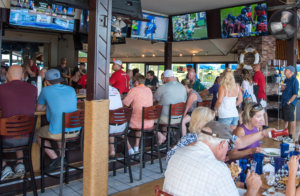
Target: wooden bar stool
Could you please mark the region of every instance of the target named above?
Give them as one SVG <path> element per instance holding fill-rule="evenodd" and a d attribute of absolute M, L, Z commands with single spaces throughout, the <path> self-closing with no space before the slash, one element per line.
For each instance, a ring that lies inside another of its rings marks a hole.
<path fill-rule="evenodd" d="M 115 149 L 116 149 L 117 145 L 122 144 L 123 146 L 124 151 L 124 155 L 122 158 L 118 158 L 114 157 L 114 160 L 110 160 L 109 162 L 112 162 L 113 166 L 113 176 L 117 175 L 116 174 L 116 162 L 120 162 L 123 164 L 124 168 L 124 173 L 128 172 L 126 171 L 128 166 L 130 181 L 132 184 L 133 180 L 131 167 L 130 160 L 128 153 L 127 141 L 128 129 L 131 116 L 132 112 L 132 108 L 123 107 L 118 109 L 113 110 L 109 110 L 109 124 L 112 125 L 120 125 L 126 123 L 127 123 L 125 130 L 122 132 L 113 134 L 109 134 L 109 137 L 114 137 L 114 142 L 112 143 L 109 142 L 109 144 L 113 144 Z"/>
<path fill-rule="evenodd" d="M 171 144 L 171 139 L 177 140 L 176 139 L 174 130 L 176 130 L 180 137 L 181 138 L 182 133 L 181 128 L 182 130 L 182 124 L 183 116 L 185 109 L 185 107 L 186 103 L 182 102 L 180 103 L 174 104 L 170 104 L 169 110 L 168 123 L 169 124 L 159 124 L 162 126 L 167 126 L 167 151 L 169 151 Z M 178 116 L 176 117 L 181 118 L 180 123 L 171 124 L 172 118 L 174 116 Z"/>
<path fill-rule="evenodd" d="M 35 177 L 33 171 L 31 153 L 32 144 L 34 135 L 35 127 L 35 123 L 36 121 L 34 116 L 18 115 L 7 118 L 0 118 L 0 161 L 0 176 L 2 176 L 2 165 L 3 161 L 10 162 L 15 162 L 22 159 L 25 166 L 25 175 L 15 178 L 3 181 L 0 180 L 0 184 L 3 184 L 18 180 L 23 178 L 23 195 L 26 195 L 27 189 L 27 182 L 29 182 L 26 174 L 29 170 L 30 176 L 30 180 L 32 185 L 33 195 L 37 196 Z M 29 135 L 27 145 L 14 147 L 15 148 L 3 148 L 3 136 L 22 136 L 24 135 Z M 22 158 L 3 158 L 3 155 L 7 153 L 15 153 L 18 151 L 23 151 L 24 155 Z M 1 195 L 3 194 L 5 193 L 1 193 Z"/>
<path fill-rule="evenodd" d="M 65 174 L 65 183 L 68 184 L 69 180 L 69 167 L 77 170 L 82 171 L 82 168 L 76 167 L 69 165 L 69 151 L 81 149 L 82 153 L 83 146 L 82 141 L 83 141 L 84 119 L 84 111 L 76 111 L 69 113 L 63 113 L 62 134 L 62 138 L 58 140 L 47 138 L 41 138 L 41 192 L 45 192 L 45 175 L 51 177 L 60 179 L 60 195 L 62 195 L 63 181 L 63 174 Z M 60 176 L 58 177 L 49 173 L 45 169 L 45 150 L 46 148 L 54 150 L 61 150 Z M 66 138 L 67 131 L 65 130 L 68 128 L 78 128 L 78 136 L 73 137 L 69 138 Z M 51 147 L 45 146 L 45 141 L 56 142 L 61 142 L 61 148 L 55 147 Z M 64 170 L 65 167 L 65 172 Z"/>
<path fill-rule="evenodd" d="M 204 107 L 209 107 L 210 109 L 211 105 L 211 101 L 207 100 L 206 101 L 198 102 L 197 103 L 197 107 L 203 106 Z"/>

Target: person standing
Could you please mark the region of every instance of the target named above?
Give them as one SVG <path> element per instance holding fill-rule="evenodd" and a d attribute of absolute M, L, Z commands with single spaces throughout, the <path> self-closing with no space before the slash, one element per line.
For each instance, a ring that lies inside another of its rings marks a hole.
<path fill-rule="evenodd" d="M 60 75 L 65 79 L 65 84 L 68 84 L 68 80 L 71 78 L 69 68 L 67 66 L 67 60 L 66 58 L 62 58 L 61 61 L 61 63 L 58 67 L 57 65 L 57 69 L 60 71 Z"/>
<path fill-rule="evenodd" d="M 198 92 L 200 92 L 206 89 L 206 87 L 202 84 L 200 82 L 196 77 L 196 73 L 194 69 L 192 68 L 191 68 L 188 73 L 188 79 L 193 80 L 193 89 Z"/>
<path fill-rule="evenodd" d="M 129 85 L 130 79 L 128 75 L 121 69 L 123 69 L 122 62 L 121 60 L 114 60 L 113 63 L 112 70 L 113 68 L 114 72 L 111 76 L 109 80 L 110 85 L 114 87 L 119 90 L 119 91 L 122 97 L 122 94 L 127 94 L 129 91 Z"/>
<path fill-rule="evenodd" d="M 299 87 L 299 83 L 297 79 L 294 74 L 295 70 L 294 66 L 289 65 L 285 70 L 284 73 L 286 77 L 284 84 L 286 85 L 282 85 L 281 92 L 282 90 L 282 97 L 281 102 L 283 113 L 283 119 L 285 123 L 285 128 L 290 128 L 288 129 L 289 131 L 290 137 L 295 136 L 296 127 L 295 123 L 295 119 L 294 115 L 295 107 L 297 103 L 297 98 Z"/>
<path fill-rule="evenodd" d="M 265 83 L 265 77 L 263 73 L 261 71 L 261 65 L 259 64 L 257 64 L 253 66 L 253 69 L 255 73 L 253 77 L 254 88 L 257 88 L 258 86 L 258 91 L 256 96 L 257 100 L 257 103 L 261 104 L 265 111 L 264 115 L 265 125 L 268 126 L 268 117 L 266 109 L 267 104 L 266 103 Z M 255 89 L 254 90 L 255 92 Z"/>

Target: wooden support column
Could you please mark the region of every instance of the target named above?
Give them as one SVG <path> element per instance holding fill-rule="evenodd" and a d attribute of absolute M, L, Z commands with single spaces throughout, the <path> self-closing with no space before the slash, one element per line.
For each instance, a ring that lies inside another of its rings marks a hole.
<path fill-rule="evenodd" d="M 172 69 L 172 42 L 165 42 L 165 51 L 164 58 L 165 70 L 168 69 Z"/>
<path fill-rule="evenodd" d="M 108 189 L 108 135 L 109 113 L 109 102 L 108 98 L 109 84 L 110 43 L 111 20 L 112 10 L 112 0 L 89 0 L 89 25 L 88 48 L 87 84 L 87 100 L 85 104 L 84 146 L 84 163 L 83 186 L 83 195 L 88 196 L 92 196 L 107 195 Z"/>

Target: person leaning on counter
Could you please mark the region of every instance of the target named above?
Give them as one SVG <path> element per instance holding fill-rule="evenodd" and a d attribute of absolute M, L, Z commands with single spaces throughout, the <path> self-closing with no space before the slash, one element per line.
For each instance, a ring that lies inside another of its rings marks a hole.
<path fill-rule="evenodd" d="M 65 81 L 61 76 L 59 70 L 55 69 L 51 69 L 46 72 L 45 78 L 47 86 L 43 88 L 37 102 L 37 111 L 46 111 L 46 115 L 49 125 L 44 126 L 37 130 L 36 134 L 38 143 L 41 144 L 41 139 L 40 137 L 52 139 L 61 139 L 62 126 L 62 122 L 63 112 L 68 113 L 73 112 L 77 110 L 77 99 L 75 90 L 71 87 L 66 85 L 60 84 Z M 48 167 L 46 170 L 50 171 L 57 168 L 60 164 L 60 157 L 51 149 L 45 149 L 46 154 L 50 157 L 51 161 Z M 66 131 L 67 131 L 66 138 L 75 137 L 81 132 L 76 128 L 67 128 Z M 45 145 L 51 147 L 51 144 L 47 141 L 45 141 Z M 58 147 L 61 147 L 61 143 L 58 141 Z"/>

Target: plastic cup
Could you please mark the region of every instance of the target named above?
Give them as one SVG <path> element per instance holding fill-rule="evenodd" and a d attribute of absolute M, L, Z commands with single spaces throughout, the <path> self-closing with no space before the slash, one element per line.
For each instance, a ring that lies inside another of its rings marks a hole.
<path fill-rule="evenodd" d="M 282 167 L 285 163 L 285 159 L 281 157 L 275 157 L 274 160 L 275 169 L 275 173 L 277 173 L 278 170 L 282 168 Z"/>
<path fill-rule="evenodd" d="M 264 154 L 260 153 L 255 153 L 254 156 L 254 161 L 255 161 L 257 162 L 256 171 L 257 174 L 262 174 L 263 162 L 264 158 Z"/>
<path fill-rule="evenodd" d="M 241 170 L 240 178 L 240 182 L 245 182 L 246 176 L 245 171 L 247 167 L 247 159 L 240 159 L 239 164 L 241 168 L 242 172 Z"/>
<path fill-rule="evenodd" d="M 280 145 L 281 155 L 282 158 L 286 158 L 288 155 L 289 148 L 289 144 L 285 143 L 281 143 Z"/>

